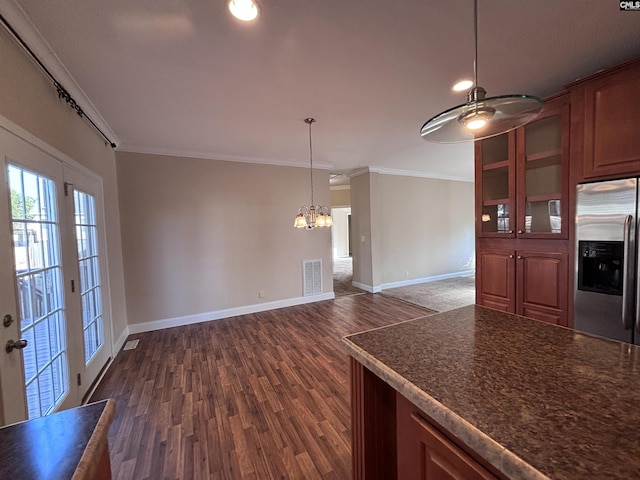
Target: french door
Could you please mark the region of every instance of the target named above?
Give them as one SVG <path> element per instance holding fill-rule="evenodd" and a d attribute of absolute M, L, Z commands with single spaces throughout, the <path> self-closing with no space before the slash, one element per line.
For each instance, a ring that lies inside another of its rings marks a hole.
<path fill-rule="evenodd" d="M 101 234 L 99 182 L 85 175 L 37 147 L 0 127 L 0 287 L 0 316 L 3 320 L 0 330 L 0 345 L 4 347 L 0 355 L 0 382 L 3 418 L 4 424 L 45 415 L 55 411 L 79 405 L 84 394 L 111 355 L 110 330 L 103 311 L 104 275 Z"/>

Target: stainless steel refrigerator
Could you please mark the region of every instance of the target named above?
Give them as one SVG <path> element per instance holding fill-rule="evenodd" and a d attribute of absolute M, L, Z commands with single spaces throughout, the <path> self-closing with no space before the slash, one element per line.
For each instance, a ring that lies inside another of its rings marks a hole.
<path fill-rule="evenodd" d="M 638 178 L 581 184 L 577 186 L 576 223 L 576 268 L 574 298 L 574 327 L 579 330 L 630 343 L 640 344 L 640 290 L 637 242 L 638 223 L 640 211 L 639 207 Z"/>

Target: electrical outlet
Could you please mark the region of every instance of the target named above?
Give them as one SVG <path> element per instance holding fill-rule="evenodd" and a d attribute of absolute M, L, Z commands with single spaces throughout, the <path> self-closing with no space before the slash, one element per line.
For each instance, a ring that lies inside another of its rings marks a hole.
<path fill-rule="evenodd" d="M 258 293 L 258 298 L 264 298 L 265 296 L 265 292 L 262 290 L 261 289 Z"/>
<path fill-rule="evenodd" d="M 405 277 L 408 277 L 409 276 L 409 272 L 407 271 L 405 271 L 404 274 Z"/>

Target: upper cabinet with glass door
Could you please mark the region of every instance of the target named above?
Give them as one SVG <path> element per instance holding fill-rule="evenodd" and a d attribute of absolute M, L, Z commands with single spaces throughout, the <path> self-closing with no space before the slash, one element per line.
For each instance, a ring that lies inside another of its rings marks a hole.
<path fill-rule="evenodd" d="M 517 234 L 520 237 L 543 238 L 567 238 L 567 217 L 569 146 L 569 106 L 566 95 L 547 102 L 539 118 L 516 131 L 517 147 Z"/>
<path fill-rule="evenodd" d="M 548 101 L 540 115 L 533 121 L 517 130 L 481 141 L 475 144 L 476 168 L 476 230 L 479 237 L 567 238 L 567 211 L 569 152 L 569 98 L 565 95 Z"/>
<path fill-rule="evenodd" d="M 479 236 L 511 237 L 515 234 L 513 222 L 515 219 L 514 211 L 515 173 L 514 163 L 515 151 L 515 137 L 514 132 L 510 132 L 475 143 L 476 169 L 476 230 Z"/>

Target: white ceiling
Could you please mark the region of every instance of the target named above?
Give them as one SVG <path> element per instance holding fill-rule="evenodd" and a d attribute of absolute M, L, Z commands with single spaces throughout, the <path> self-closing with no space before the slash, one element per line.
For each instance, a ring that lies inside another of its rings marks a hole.
<path fill-rule="evenodd" d="M 473 180 L 472 144 L 442 145 L 427 143 L 419 137 L 419 127 L 434 114 L 464 101 L 464 94 L 452 93 L 449 86 L 458 78 L 473 75 L 473 0 L 260 0 L 262 15 L 250 25 L 230 17 L 223 0 L 15 0 L 116 135 L 119 150 L 160 153 L 262 163 L 308 166 L 308 137 L 304 117 L 316 117 L 313 128 L 314 164 L 339 173 L 367 166 L 431 176 Z M 640 56 L 640 12 L 622 12 L 615 0 L 479 0 L 479 83 L 490 95 L 526 93 L 545 97 L 559 91 L 565 84 L 603 68 Z"/>

